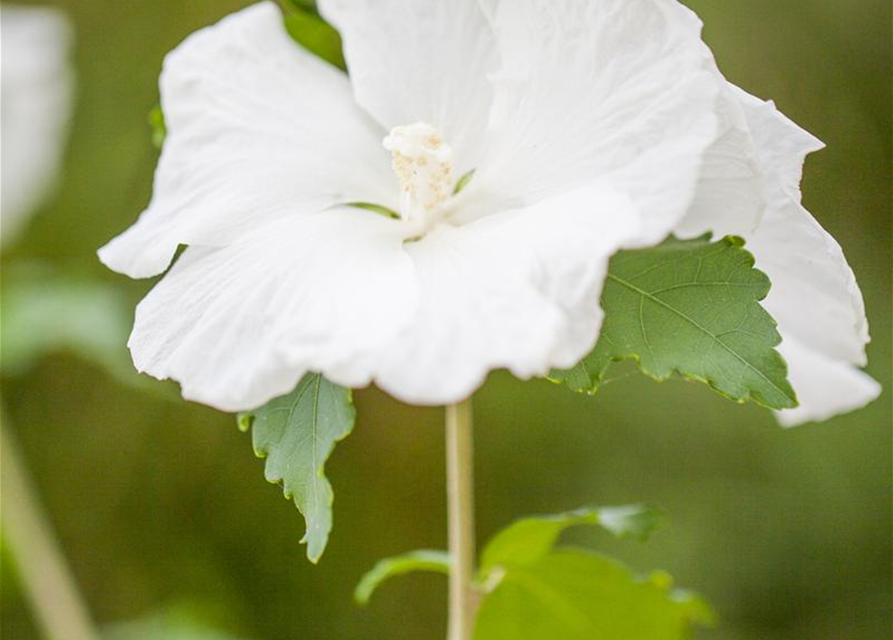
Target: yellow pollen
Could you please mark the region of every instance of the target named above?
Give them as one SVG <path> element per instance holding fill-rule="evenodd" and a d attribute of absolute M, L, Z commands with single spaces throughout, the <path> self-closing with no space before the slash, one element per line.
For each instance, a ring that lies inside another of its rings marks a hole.
<path fill-rule="evenodd" d="M 383 146 L 392 153 L 392 165 L 401 189 L 401 217 L 406 220 L 413 219 L 427 228 L 435 219 L 438 208 L 448 199 L 452 192 L 452 151 L 435 127 L 427 123 L 419 122 L 411 125 L 395 127 L 383 140 Z"/>

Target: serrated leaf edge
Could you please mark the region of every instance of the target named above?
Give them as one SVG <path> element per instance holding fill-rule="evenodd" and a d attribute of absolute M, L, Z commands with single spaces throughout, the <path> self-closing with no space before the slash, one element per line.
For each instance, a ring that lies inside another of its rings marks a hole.
<path fill-rule="evenodd" d="M 620 355 L 613 355 L 609 359 L 612 364 L 631 360 L 640 372 L 656 382 L 661 383 L 677 376 L 685 380 L 702 383 L 721 396 L 738 404 L 744 404 L 750 400 L 759 406 L 773 410 L 780 409 L 769 404 L 761 398 L 761 394 L 756 394 L 750 389 L 740 397 L 736 397 L 719 388 L 715 379 L 681 371 L 675 367 L 665 376 L 654 373 L 643 366 L 639 356 L 633 352 Z M 566 384 L 565 380 L 552 375 L 545 377 L 551 382 L 563 385 L 575 392 L 595 395 L 603 383 L 608 367 L 597 373 L 591 373 L 585 362 L 585 356 L 576 366 L 582 366 L 586 375 L 590 380 L 590 387 L 583 389 L 577 389 Z M 740 249 L 747 258 L 747 263 L 750 269 L 761 276 L 768 285 L 760 297 L 754 299 L 758 303 L 767 298 L 772 282 L 763 271 L 755 267 L 755 257 L 748 251 L 744 250 L 745 241 L 737 236 L 726 236 L 718 242 L 724 242 L 731 248 Z M 794 408 L 799 405 L 795 390 L 791 387 L 789 392 L 780 388 L 763 374 L 720 341 L 718 341 L 727 351 L 743 362 L 751 369 L 756 372 L 783 396 L 791 400 L 792 406 L 782 408 Z M 775 330 L 771 348 L 787 379 L 788 363 L 777 347 L 784 341 L 777 329 L 778 324 L 775 318 L 760 305 Z M 642 291 L 629 283 L 608 273 L 606 277 L 638 293 Z M 683 319 L 692 323 L 700 330 L 701 326 L 682 314 Z M 652 250 L 669 249 L 673 246 L 659 245 Z M 699 241 L 709 239 L 709 235 L 695 239 Z M 675 309 L 664 304 L 666 308 L 680 315 Z M 652 296 L 647 296 L 657 302 L 661 302 Z"/>
<path fill-rule="evenodd" d="M 314 466 L 316 470 L 316 478 L 328 480 L 325 476 L 325 465 L 334 450 L 334 445 L 344 440 L 354 430 L 356 415 L 356 409 L 353 403 L 353 394 L 350 388 L 340 387 L 346 391 L 345 405 L 348 409 L 350 416 L 350 426 L 343 434 L 332 441 L 332 446 L 323 460 L 318 463 L 314 460 Z M 303 545 L 308 543 L 307 537 L 311 527 L 305 511 L 298 503 L 293 493 L 286 488 L 284 477 L 271 477 L 267 475 L 265 466 L 264 478 L 268 483 L 281 486 L 284 497 L 295 505 L 305 522 L 305 531 L 300 541 Z M 246 433 L 252 428 L 255 418 L 254 410 L 237 414 L 237 427 L 241 432 Z M 318 555 L 311 555 L 308 547 L 307 556 L 311 563 L 317 564 L 327 546 L 331 530 L 326 533 L 324 545 Z M 264 460 L 269 456 L 269 449 L 251 447 L 256 458 Z M 322 374 L 313 374 L 316 378 L 316 399 L 314 403 L 314 414 L 318 404 L 318 396 L 323 378 Z M 334 491 L 330 491 L 331 496 L 326 505 L 330 510 L 334 503 Z M 300 400 L 300 396 L 295 400 L 295 406 Z M 317 419 L 314 415 L 314 424 Z M 314 425 L 314 434 L 317 429 Z"/>

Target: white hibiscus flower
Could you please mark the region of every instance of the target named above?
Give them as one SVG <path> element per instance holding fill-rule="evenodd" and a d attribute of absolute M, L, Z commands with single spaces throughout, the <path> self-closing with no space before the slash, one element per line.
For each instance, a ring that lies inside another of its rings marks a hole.
<path fill-rule="evenodd" d="M 5 244 L 13 239 L 29 215 L 33 213 L 56 176 L 64 144 L 72 94 L 72 73 L 67 59 L 71 36 L 68 23 L 60 13 L 51 9 L 3 5 L 0 9 L 0 41 L 3 47 L 0 62 L 0 154 L 2 161 L 0 176 L 0 236 Z"/>
<path fill-rule="evenodd" d="M 816 142 L 769 106 L 730 86 L 718 72 L 694 14 L 673 0 L 319 0 L 320 11 L 342 32 L 350 77 L 301 49 L 286 35 L 279 10 L 269 2 L 253 6 L 189 37 L 165 61 L 160 87 L 168 131 L 150 205 L 134 226 L 99 251 L 107 266 L 136 278 L 165 272 L 179 244 L 189 246 L 138 308 L 130 347 L 139 370 L 181 382 L 184 396 L 227 410 L 250 409 L 290 390 L 305 372 L 313 371 L 350 388 L 374 382 L 399 399 L 418 404 L 446 404 L 468 397 L 492 369 L 505 368 L 524 379 L 573 365 L 594 346 L 603 313 L 597 304 L 610 256 L 619 249 L 657 244 L 669 234 L 742 233 L 777 286 L 767 304 L 780 322 L 793 381 L 804 403 L 791 420 L 821 417 L 862 404 L 878 391 L 860 371 L 867 339 L 861 296 L 838 247 L 799 205 L 798 182 L 803 158 Z M 394 220 L 351 203 L 371 203 L 400 213 Z M 456 195 L 454 186 L 473 170 L 473 179 Z"/>

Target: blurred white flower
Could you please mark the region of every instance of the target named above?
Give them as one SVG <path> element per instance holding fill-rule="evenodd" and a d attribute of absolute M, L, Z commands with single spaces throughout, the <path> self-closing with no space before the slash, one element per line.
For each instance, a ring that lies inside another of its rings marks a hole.
<path fill-rule="evenodd" d="M 750 128 L 786 124 L 774 111 L 761 122 L 765 106 L 730 86 L 717 71 L 695 15 L 673 0 L 320 0 L 319 9 L 342 32 L 350 78 L 292 43 L 272 2 L 255 5 L 189 37 L 165 61 L 160 90 L 169 133 L 157 171 L 153 201 L 134 226 L 99 251 L 107 266 L 136 278 L 165 272 L 179 244 L 189 247 L 138 308 L 130 346 L 138 369 L 181 382 L 184 396 L 227 410 L 249 409 L 290 390 L 306 371 L 316 371 L 349 388 L 375 382 L 396 397 L 412 403 L 442 404 L 468 397 L 491 369 L 506 368 L 523 379 L 573 365 L 594 346 L 602 316 L 598 300 L 610 255 L 620 248 L 654 245 L 670 233 L 743 230 L 784 266 L 787 256 L 775 256 L 760 224 L 783 216 L 775 190 L 795 193 L 804 149 L 771 133 Z M 840 338 L 860 353 L 866 337 L 858 292 L 850 277 L 847 288 L 819 298 L 779 296 L 777 307 L 812 304 L 829 305 L 853 320 Z M 861 376 L 849 364 L 862 362 L 851 350 L 827 355 L 851 376 Z M 370 203 L 399 212 L 396 220 L 350 203 Z M 850 274 L 839 252 L 828 258 L 833 274 Z M 454 187 L 473 170 L 474 178 L 455 196 Z M 800 226 L 809 214 L 796 210 Z"/>
<path fill-rule="evenodd" d="M 51 186 L 58 170 L 64 146 L 70 109 L 73 77 L 68 58 L 71 39 L 69 24 L 60 12 L 47 8 L 23 7 L 4 4 L 0 6 L 0 125 L 0 232 L 3 244 L 10 242 L 36 208 Z"/>

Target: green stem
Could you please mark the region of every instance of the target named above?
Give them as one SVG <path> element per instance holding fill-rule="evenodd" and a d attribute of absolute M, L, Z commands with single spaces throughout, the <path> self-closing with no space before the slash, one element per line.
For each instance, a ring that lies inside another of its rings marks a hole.
<path fill-rule="evenodd" d="M 470 399 L 446 407 L 446 449 L 449 549 L 451 560 L 449 587 L 449 607 L 448 640 L 472 640 L 477 598 L 472 585 L 475 552 L 472 423 L 472 403 Z"/>
<path fill-rule="evenodd" d="M 0 456 L 2 467 L 2 527 L 5 545 L 9 548 L 15 561 L 21 583 L 44 635 L 49 640 L 99 640 L 100 636 L 90 618 L 84 601 L 79 592 L 32 485 L 8 421 L 3 414 L 0 429 Z"/>

